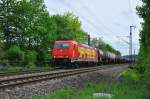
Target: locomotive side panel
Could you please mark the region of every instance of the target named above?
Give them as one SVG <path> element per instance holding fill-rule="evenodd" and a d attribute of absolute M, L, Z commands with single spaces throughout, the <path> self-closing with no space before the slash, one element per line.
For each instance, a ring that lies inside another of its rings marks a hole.
<path fill-rule="evenodd" d="M 75 45 L 75 49 L 73 53 L 74 53 L 73 57 L 72 60 L 73 58 L 72 62 L 85 62 L 83 63 L 92 62 L 98 62 L 98 56 L 95 48 L 92 48 L 86 45 L 80 44 L 75 44 L 74 47 Z"/>

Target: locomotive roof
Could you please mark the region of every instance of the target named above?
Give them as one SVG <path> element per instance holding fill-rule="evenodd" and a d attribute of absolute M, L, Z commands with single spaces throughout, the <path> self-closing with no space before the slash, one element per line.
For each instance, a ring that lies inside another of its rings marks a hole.
<path fill-rule="evenodd" d="M 85 47 L 95 48 L 97 47 L 90 46 L 86 44 L 80 43 L 74 40 L 56 40 L 56 42 L 72 42 L 76 44 L 79 44 Z M 108 51 L 104 51 L 100 49 L 97 49 L 103 52 L 104 53 L 106 53 L 117 56 L 116 54 Z"/>
<path fill-rule="evenodd" d="M 90 46 L 86 44 L 80 43 L 74 40 L 58 40 L 55 42 L 72 42 L 76 44 L 79 44 L 85 47 L 96 48 L 91 46 Z"/>

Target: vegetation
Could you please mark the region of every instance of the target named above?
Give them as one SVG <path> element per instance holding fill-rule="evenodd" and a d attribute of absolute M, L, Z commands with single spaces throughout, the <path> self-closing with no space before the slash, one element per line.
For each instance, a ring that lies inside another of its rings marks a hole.
<path fill-rule="evenodd" d="M 119 56 L 121 56 L 121 53 L 115 49 L 110 45 L 105 43 L 101 38 L 94 38 L 94 40 L 93 38 L 91 42 L 92 44 L 90 45 L 94 45 L 93 46 L 103 50 L 104 51 L 108 51 L 114 53 Z"/>
<path fill-rule="evenodd" d="M 149 63 L 150 57 L 150 31 L 149 33 L 150 29 L 150 1 L 148 0 L 142 0 L 143 4 L 142 6 L 138 7 L 137 8 L 138 13 L 141 18 L 143 18 L 142 28 L 143 28 L 141 32 L 140 33 L 140 50 L 139 55 L 138 66 L 136 68 L 139 72 L 140 73 L 142 74 L 142 78 L 141 76 L 143 83 L 146 83 L 149 87 L 150 89 L 150 61 Z"/>
<path fill-rule="evenodd" d="M 48 49 L 52 49 L 54 44 L 55 40 L 69 39 L 73 39 L 78 41 L 79 42 L 86 43 L 87 41 L 87 34 L 81 27 L 81 22 L 80 22 L 78 17 L 77 17 L 72 13 L 67 12 L 62 15 L 57 14 L 55 15 L 49 15 L 49 14 L 44 3 L 44 0 L 1 0 L 0 3 L 0 61 L 1 59 L 0 64 L 3 66 L 20 66 L 34 68 L 34 67 L 39 65 L 39 66 L 43 65 L 48 66 L 49 63 L 51 58 L 50 53 Z"/>
<path fill-rule="evenodd" d="M 135 69 L 130 69 L 122 73 L 122 76 L 119 81 L 111 82 L 113 83 L 107 82 L 106 82 L 99 84 L 90 84 L 83 88 L 75 89 L 63 89 L 55 92 L 49 95 L 44 97 L 40 96 L 33 97 L 33 99 L 51 99 L 49 98 L 56 99 L 61 99 L 59 98 L 69 99 L 73 98 L 80 99 L 93 99 L 92 94 L 95 93 L 102 92 L 109 93 L 113 94 L 112 99 L 149 99 L 150 97 L 150 54 L 150 11 L 150 1 L 148 0 L 141 0 L 143 1 L 143 5 L 139 7 L 137 7 L 137 10 L 140 17 L 143 18 L 142 28 L 143 28 L 141 32 L 140 33 L 140 50 L 139 55 L 138 64 Z M 106 48 L 107 44 L 104 44 L 106 46 L 101 46 L 99 45 L 103 45 L 103 43 L 101 39 L 93 39 L 92 41 L 92 45 L 102 49 L 112 50 L 113 49 L 107 47 Z"/>
<path fill-rule="evenodd" d="M 62 15 L 57 14 L 55 15 L 49 15 L 43 0 L 0 0 L 0 70 L 14 71 L 26 68 L 34 68 L 37 66 L 48 66 L 51 58 L 50 53 L 48 49 L 52 49 L 54 44 L 55 40 L 72 39 L 77 40 L 78 42 L 87 43 L 87 34 L 81 27 L 81 23 L 78 18 L 72 13 L 67 12 Z M 90 84 L 83 88 L 77 89 L 69 89 L 58 91 L 44 98 L 60 99 L 60 97 L 68 98 L 69 97 L 76 97 L 79 99 L 91 99 L 93 92 L 107 92 L 113 94 L 113 99 L 145 99 L 150 97 L 149 89 L 150 89 L 150 41 L 150 0 L 143 0 L 143 5 L 137 8 L 138 13 L 141 18 L 143 18 L 142 28 L 143 28 L 140 34 L 140 49 L 138 62 L 138 66 L 136 66 L 136 69 L 123 72 L 124 78 L 128 78 L 124 81 L 111 83 L 104 83 L 96 85 L 97 84 Z M 94 38 L 91 42 L 92 45 L 103 50 L 106 50 L 118 54 L 116 55 L 121 55 L 120 52 L 114 49 L 109 45 L 103 42 L 101 38 Z M 42 97 L 35 97 L 32 99 L 37 98 L 42 99 Z M 6 66 L 8 67 L 1 68 L 1 66 Z"/>
<path fill-rule="evenodd" d="M 125 81 L 120 81 L 116 82 L 116 81 L 111 83 L 106 81 L 99 83 L 101 84 L 91 83 L 82 88 L 75 89 L 75 88 L 66 89 L 62 89 L 50 94 L 46 96 L 36 96 L 31 99 L 93 99 L 93 93 L 105 93 L 112 94 L 112 98 L 110 99 L 149 99 L 150 95 L 150 93 L 147 88 L 139 83 L 137 84 L 133 79 L 132 81 L 124 80 Z M 100 99 L 109 99 L 105 97 L 106 98 L 97 98 Z"/>
<path fill-rule="evenodd" d="M 16 65 L 34 67 L 36 62 L 41 62 L 48 61 L 50 58 L 50 52 L 47 50 L 52 48 L 55 40 L 60 39 L 74 39 L 80 41 L 85 42 L 87 34 L 81 29 L 81 23 L 76 16 L 72 13 L 67 12 L 63 15 L 52 15 L 50 16 L 47 10 L 43 0 L 1 0 L 0 5 L 0 51 L 0 57 L 1 61 L 0 63 L 2 64 L 4 60 L 7 60 L 9 64 L 14 66 Z"/>

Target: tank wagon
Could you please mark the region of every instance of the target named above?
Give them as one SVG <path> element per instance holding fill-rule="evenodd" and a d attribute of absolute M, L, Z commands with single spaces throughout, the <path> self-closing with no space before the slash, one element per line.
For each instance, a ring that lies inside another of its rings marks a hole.
<path fill-rule="evenodd" d="M 55 41 L 54 47 L 52 51 L 53 64 L 59 66 L 63 66 L 74 67 L 85 66 L 105 64 L 111 64 L 122 63 L 126 61 L 126 60 L 118 56 L 113 53 L 107 51 L 103 51 L 100 49 L 99 49 L 89 46 L 88 45 L 79 43 L 73 40 L 58 40 L 60 41 Z"/>

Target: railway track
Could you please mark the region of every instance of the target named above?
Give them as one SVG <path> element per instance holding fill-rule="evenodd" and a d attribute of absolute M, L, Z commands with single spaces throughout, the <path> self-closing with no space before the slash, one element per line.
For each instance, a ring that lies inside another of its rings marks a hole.
<path fill-rule="evenodd" d="M 16 72 L 12 72 L 0 73 L 0 78 L 5 77 L 19 75 L 21 75 L 34 73 L 45 72 L 50 71 L 59 70 L 59 68 L 52 68 L 54 69 L 50 68 L 52 69 L 46 69 L 48 70 L 44 69 L 39 70 L 41 69 L 32 70 L 20 71 Z"/>
<path fill-rule="evenodd" d="M 18 86 L 20 85 L 33 83 L 47 80 L 58 79 L 64 77 L 75 75 L 84 73 L 91 72 L 103 69 L 114 67 L 114 65 L 110 65 L 106 66 L 101 66 L 86 68 L 82 68 L 78 69 L 68 70 L 56 72 L 45 72 L 30 74 L 21 76 L 13 77 L 14 76 L 5 79 L 1 79 L 0 82 L 0 89 L 3 89 L 11 87 Z M 116 64 L 115 66 L 117 66 Z"/>

